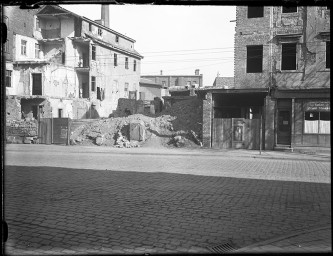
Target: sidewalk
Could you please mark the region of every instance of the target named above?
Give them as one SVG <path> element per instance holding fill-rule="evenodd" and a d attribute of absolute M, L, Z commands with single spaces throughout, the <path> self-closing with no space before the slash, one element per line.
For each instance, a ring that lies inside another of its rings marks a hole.
<path fill-rule="evenodd" d="M 154 147 L 124 148 L 96 146 L 75 146 L 55 145 L 33 144 L 5 144 L 5 150 L 11 150 L 24 151 L 36 149 L 47 149 L 55 152 L 59 151 L 75 152 L 79 153 L 81 152 L 102 153 L 123 154 L 166 155 L 186 155 L 197 156 L 201 155 L 208 156 L 235 157 L 261 158 L 268 159 L 290 160 L 313 161 L 331 161 L 331 155 L 330 151 L 321 152 L 317 152 L 309 154 L 298 152 L 273 151 L 265 150 L 260 151 L 258 150 L 230 149 L 192 148 L 176 148 Z"/>
<path fill-rule="evenodd" d="M 319 253 L 326 252 L 332 252 L 332 241 L 331 226 L 327 226 L 306 231 L 299 232 L 273 239 L 254 244 L 240 249 L 235 252 L 242 253 L 284 253 L 289 252 L 306 253 L 315 252 Z"/>

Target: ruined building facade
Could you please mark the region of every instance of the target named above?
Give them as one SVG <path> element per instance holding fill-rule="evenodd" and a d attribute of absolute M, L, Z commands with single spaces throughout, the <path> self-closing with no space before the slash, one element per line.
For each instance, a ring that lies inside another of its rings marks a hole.
<path fill-rule="evenodd" d="M 140 72 L 140 62 L 143 57 L 134 49 L 135 40 L 108 28 L 108 6 L 102 6 L 102 20 L 94 21 L 78 15 L 58 6 L 45 6 L 35 10 L 22 10 L 15 6 L 8 6 L 3 9 L 8 29 L 8 40 L 5 48 L 6 68 L 6 93 L 7 99 L 6 106 L 7 118 L 11 119 L 47 117 L 68 117 L 73 119 L 107 117 L 116 109 L 119 98 L 136 98 L 139 90 Z"/>
<path fill-rule="evenodd" d="M 219 145 L 219 140 L 224 141 L 226 136 L 223 132 L 219 133 L 219 125 L 214 126 L 214 119 L 225 118 L 243 118 L 245 122 L 257 119 L 256 128 L 243 126 L 241 121 L 232 123 L 232 134 L 231 141 L 236 143 L 222 146 L 244 148 L 244 139 L 253 144 L 260 139 L 259 145 L 266 149 L 272 149 L 282 147 L 290 148 L 305 147 L 330 147 L 330 9 L 325 6 L 296 6 L 292 7 L 274 6 L 236 6 L 236 17 L 234 67 L 234 83 L 235 89 L 223 90 L 212 89 L 203 92 L 204 102 L 204 130 L 203 137 L 205 146 Z M 257 134 L 256 130 L 261 130 L 262 134 Z M 221 128 L 225 125 L 222 119 Z M 222 138 L 218 138 L 217 134 L 221 134 Z M 239 138 L 235 135 L 237 130 Z"/>

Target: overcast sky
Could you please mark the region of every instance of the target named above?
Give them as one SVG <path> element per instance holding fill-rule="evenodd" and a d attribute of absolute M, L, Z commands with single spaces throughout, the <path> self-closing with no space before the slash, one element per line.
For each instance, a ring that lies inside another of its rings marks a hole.
<path fill-rule="evenodd" d="M 235 6 L 194 6 L 140 5 L 110 5 L 110 28 L 130 37 L 136 40 L 135 48 L 140 54 L 144 56 L 141 67 L 141 75 L 158 75 L 162 69 L 164 75 L 193 75 L 196 69 L 200 69 L 205 86 L 211 86 L 218 72 L 222 76 L 233 76 L 234 67 L 233 58 L 235 22 L 229 22 L 236 19 Z M 101 19 L 101 5 L 60 5 L 63 7 L 79 15 L 84 16 L 93 20 Z"/>

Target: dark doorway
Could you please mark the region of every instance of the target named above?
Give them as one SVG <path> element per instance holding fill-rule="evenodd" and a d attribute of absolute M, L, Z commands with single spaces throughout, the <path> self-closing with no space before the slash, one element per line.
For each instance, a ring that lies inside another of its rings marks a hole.
<path fill-rule="evenodd" d="M 33 117 L 37 120 L 38 118 L 38 106 L 37 105 L 33 105 L 32 108 Z"/>
<path fill-rule="evenodd" d="M 278 118 L 277 137 L 277 144 L 288 145 L 292 144 L 291 143 L 291 123 L 290 116 L 291 118 L 290 111 L 290 110 L 285 109 L 281 110 L 282 109 L 278 110 Z"/>
<path fill-rule="evenodd" d="M 38 73 L 34 73 L 33 75 L 32 73 L 32 94 L 35 95 L 42 95 L 42 74 Z"/>

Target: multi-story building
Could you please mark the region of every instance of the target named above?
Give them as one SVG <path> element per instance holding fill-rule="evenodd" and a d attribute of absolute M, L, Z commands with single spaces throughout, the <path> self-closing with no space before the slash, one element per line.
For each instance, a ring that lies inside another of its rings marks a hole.
<path fill-rule="evenodd" d="M 224 90 L 210 89 L 201 92 L 204 97 L 204 130 L 203 137 L 205 146 L 255 148 L 263 147 L 269 149 L 281 147 L 294 148 L 311 146 L 330 147 L 330 8 L 323 6 L 294 6 L 290 7 L 274 6 L 237 6 L 236 11 L 236 23 L 234 65 L 234 83 L 235 89 Z M 222 132 L 220 128 L 225 126 L 230 121 L 231 136 L 227 139 L 227 132 Z M 234 120 L 225 121 L 230 118 Z"/>
<path fill-rule="evenodd" d="M 135 40 L 109 28 L 108 5 L 102 5 L 102 20 L 94 21 L 78 15 L 58 6 L 49 5 L 36 10 L 23 10 L 13 6 L 7 6 L 4 11 L 9 28 L 7 49 L 6 76 L 6 83 L 7 106 L 11 109 L 17 109 L 21 111 L 14 111 L 14 118 L 21 114 L 25 117 L 57 117 L 84 118 L 107 117 L 116 109 L 119 98 L 137 97 L 136 95 L 139 90 L 140 72 L 140 62 L 143 57 L 134 49 Z"/>

